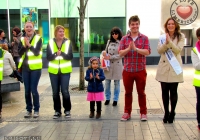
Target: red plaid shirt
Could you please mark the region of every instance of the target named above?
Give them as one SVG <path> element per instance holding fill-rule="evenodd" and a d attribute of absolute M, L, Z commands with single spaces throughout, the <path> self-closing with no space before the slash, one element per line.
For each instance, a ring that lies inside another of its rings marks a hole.
<path fill-rule="evenodd" d="M 124 57 L 124 70 L 126 70 L 128 72 L 136 72 L 144 70 L 146 67 L 146 59 L 145 55 L 142 55 L 133 50 L 130 50 Z M 142 49 L 147 49 L 151 54 L 151 49 L 149 43 L 148 37 L 140 33 L 139 33 L 138 37 L 134 42 L 137 48 Z M 120 42 L 120 45 L 118 51 L 123 50 L 127 48 L 128 48 L 130 42 L 133 41 L 133 40 L 130 34 L 129 34 L 125 36 L 124 35 Z"/>

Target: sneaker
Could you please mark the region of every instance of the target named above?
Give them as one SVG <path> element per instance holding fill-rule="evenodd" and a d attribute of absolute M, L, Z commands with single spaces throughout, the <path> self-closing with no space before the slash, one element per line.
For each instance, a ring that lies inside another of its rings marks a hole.
<path fill-rule="evenodd" d="M 61 113 L 57 112 L 56 111 L 53 117 L 53 119 L 59 119 L 57 118 L 61 117 Z"/>
<path fill-rule="evenodd" d="M 65 113 L 65 117 L 68 118 L 72 117 L 71 116 L 70 111 L 66 111 Z"/>
<path fill-rule="evenodd" d="M 27 111 L 25 115 L 24 114 L 24 118 L 30 118 L 32 115 L 32 113 L 28 111 Z"/>
<path fill-rule="evenodd" d="M 131 118 L 129 114 L 128 113 L 124 113 L 121 119 L 121 121 L 126 121 L 130 119 Z"/>
<path fill-rule="evenodd" d="M 145 114 L 141 114 L 140 117 L 141 121 L 147 121 L 147 115 Z"/>
<path fill-rule="evenodd" d="M 33 117 L 34 118 L 40 117 L 39 116 L 39 112 L 34 112 Z"/>

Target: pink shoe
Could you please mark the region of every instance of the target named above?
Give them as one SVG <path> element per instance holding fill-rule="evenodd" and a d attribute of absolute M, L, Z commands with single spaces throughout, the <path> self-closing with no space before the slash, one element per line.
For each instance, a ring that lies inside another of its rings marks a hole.
<path fill-rule="evenodd" d="M 147 115 L 145 114 L 141 114 L 140 117 L 141 121 L 147 121 L 148 119 L 147 120 Z"/>
<path fill-rule="evenodd" d="M 121 121 L 126 121 L 130 119 L 131 118 L 129 114 L 128 113 L 124 113 L 121 119 Z"/>

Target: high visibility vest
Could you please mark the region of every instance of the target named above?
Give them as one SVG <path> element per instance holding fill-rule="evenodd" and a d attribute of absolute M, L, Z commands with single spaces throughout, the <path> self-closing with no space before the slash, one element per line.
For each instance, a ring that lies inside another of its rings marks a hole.
<path fill-rule="evenodd" d="M 49 61 L 48 70 L 48 72 L 54 74 L 58 74 L 59 68 L 62 74 L 67 73 L 73 72 L 72 71 L 72 64 L 70 60 L 64 60 L 62 56 L 58 56 L 54 59 L 56 60 Z M 49 42 L 49 44 L 52 54 L 56 53 L 58 50 L 57 46 L 53 39 L 52 38 Z M 61 52 L 63 52 L 67 54 L 68 54 L 69 47 L 70 43 L 70 40 L 66 40 L 68 41 L 64 41 L 66 42 L 62 44 L 61 48 Z"/>
<path fill-rule="evenodd" d="M 28 64 L 30 69 L 33 70 L 42 69 L 42 49 L 40 50 L 40 54 L 37 56 L 36 57 L 30 49 L 29 48 L 27 53 L 28 57 Z M 37 43 L 40 39 L 41 37 L 37 35 L 35 35 L 32 40 L 31 45 L 32 46 L 35 48 L 37 44 Z M 21 58 L 19 62 L 18 68 L 21 68 L 23 62 L 25 57 L 25 53 L 24 53 Z M 24 46 L 25 46 L 24 37 L 21 37 L 21 41 Z"/>
<path fill-rule="evenodd" d="M 0 81 L 3 80 L 3 62 L 5 51 L 4 52 L 2 48 L 0 48 L 1 54 L 2 52 L 2 57 L 0 57 Z M 0 86 L 1 86 L 1 85 L 0 84 Z"/>
<path fill-rule="evenodd" d="M 193 82 L 193 85 L 197 87 L 200 87 L 200 70 L 195 70 Z M 194 53 L 198 55 L 199 52 L 198 51 L 196 47 L 192 47 L 194 48 L 192 49 Z"/>

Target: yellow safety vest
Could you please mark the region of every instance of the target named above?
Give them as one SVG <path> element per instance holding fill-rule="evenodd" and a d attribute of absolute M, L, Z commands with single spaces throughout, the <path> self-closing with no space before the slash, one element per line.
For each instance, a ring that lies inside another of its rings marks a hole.
<path fill-rule="evenodd" d="M 3 61 L 5 52 L 1 47 L 0 50 L 2 53 L 2 57 L 0 57 L 0 81 L 3 80 Z M 0 84 L 0 86 L 1 86 L 1 85 Z"/>
<path fill-rule="evenodd" d="M 195 70 L 193 82 L 193 85 L 197 87 L 200 87 L 200 70 Z M 194 48 L 192 49 L 194 53 L 198 55 L 199 52 L 198 52 L 196 47 L 192 47 Z"/>
<path fill-rule="evenodd" d="M 42 49 L 40 50 L 40 54 L 37 56 L 36 57 L 30 49 L 28 49 L 28 54 L 27 52 L 28 58 L 28 64 L 30 69 L 33 70 L 42 69 Z M 37 44 L 37 43 L 40 39 L 41 37 L 37 35 L 35 35 L 32 40 L 31 45 L 32 46 L 35 48 Z M 21 68 L 23 61 L 25 57 L 25 53 L 24 53 L 21 58 L 19 62 L 18 68 Z M 24 46 L 25 46 L 24 37 L 21 37 L 21 41 Z"/>
<path fill-rule="evenodd" d="M 54 74 L 58 74 L 59 68 L 62 74 L 67 73 L 73 72 L 72 71 L 72 65 L 70 60 L 64 60 L 62 56 L 58 56 L 54 59 L 56 60 L 49 61 L 48 70 L 48 72 Z M 58 50 L 57 46 L 53 39 L 52 38 L 49 42 L 49 44 L 52 54 L 56 53 Z M 66 42 L 62 44 L 61 48 L 61 52 L 63 52 L 67 54 L 69 49 L 70 41 L 71 40 L 66 40 L 68 41 L 64 41 Z"/>

